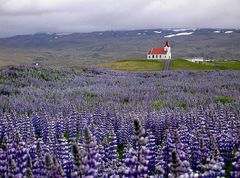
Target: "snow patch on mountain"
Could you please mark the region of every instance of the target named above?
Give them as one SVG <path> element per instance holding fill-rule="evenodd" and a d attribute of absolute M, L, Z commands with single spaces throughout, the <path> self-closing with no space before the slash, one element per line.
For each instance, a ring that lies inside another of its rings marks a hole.
<path fill-rule="evenodd" d="M 225 31 L 225 34 L 229 34 L 233 33 L 233 31 Z"/>
<path fill-rule="evenodd" d="M 178 29 L 174 29 L 171 31 L 178 32 L 191 31 L 196 31 L 198 29 L 194 28 L 179 28 L 181 29 L 176 28 Z"/>
<path fill-rule="evenodd" d="M 73 33 L 62 32 L 64 33 L 58 33 L 55 35 L 60 36 L 64 36 L 72 34 Z"/>
<path fill-rule="evenodd" d="M 182 32 L 184 33 L 180 33 L 163 36 L 166 38 L 169 38 L 177 36 L 184 36 L 191 35 L 195 32 Z"/>
<path fill-rule="evenodd" d="M 159 31 L 154 31 L 154 33 L 161 34 L 163 32 Z"/>

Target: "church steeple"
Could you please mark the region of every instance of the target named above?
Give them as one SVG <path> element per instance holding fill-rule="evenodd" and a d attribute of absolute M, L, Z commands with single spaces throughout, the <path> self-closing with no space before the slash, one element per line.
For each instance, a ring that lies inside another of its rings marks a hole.
<path fill-rule="evenodd" d="M 170 44 L 168 40 L 167 39 L 165 46 L 166 47 L 170 47 Z"/>

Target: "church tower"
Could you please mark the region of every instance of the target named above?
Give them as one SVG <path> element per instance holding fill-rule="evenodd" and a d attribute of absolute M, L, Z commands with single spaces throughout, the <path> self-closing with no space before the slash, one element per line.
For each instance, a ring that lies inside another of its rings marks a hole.
<path fill-rule="evenodd" d="M 166 55 L 167 59 L 171 59 L 171 49 L 169 41 L 167 39 L 165 46 L 164 45 L 164 50 L 167 51 L 167 57 Z"/>

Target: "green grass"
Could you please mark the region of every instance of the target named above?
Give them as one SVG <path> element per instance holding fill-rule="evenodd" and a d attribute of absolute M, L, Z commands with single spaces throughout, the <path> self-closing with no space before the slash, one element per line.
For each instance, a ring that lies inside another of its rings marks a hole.
<path fill-rule="evenodd" d="M 108 68 L 115 70 L 130 71 L 162 71 L 163 69 L 163 62 L 159 60 L 119 60 L 121 61 L 116 61 L 109 63 L 102 64 L 101 67 Z"/>
<path fill-rule="evenodd" d="M 130 101 L 129 97 L 127 97 L 122 100 L 122 104 L 126 104 L 129 103 L 129 99 Z"/>
<path fill-rule="evenodd" d="M 176 59 L 172 61 L 170 67 L 171 70 L 216 70 L 219 68 L 216 68 L 216 67 L 212 65 L 198 64 L 182 59 Z"/>
<path fill-rule="evenodd" d="M 118 158 L 120 161 L 121 163 L 123 159 L 124 149 L 124 145 L 123 144 L 119 144 L 117 147 Z"/>
<path fill-rule="evenodd" d="M 85 96 L 87 101 L 90 102 L 95 102 L 97 100 L 98 96 L 96 94 L 88 92 L 85 92 L 84 95 Z"/>
<path fill-rule="evenodd" d="M 219 68 L 219 70 L 240 70 L 240 61 L 215 61 L 213 62 L 206 62 L 205 64 L 210 66 L 214 66 Z"/>
<path fill-rule="evenodd" d="M 185 109 L 187 108 L 187 104 L 186 103 L 182 101 L 178 101 L 176 104 L 176 107 L 180 108 Z"/>
<path fill-rule="evenodd" d="M 151 108 L 152 107 L 158 110 L 162 108 L 164 105 L 165 103 L 166 102 L 159 99 L 157 100 L 156 100 L 151 104 Z"/>
<path fill-rule="evenodd" d="M 205 62 L 201 64 L 194 63 L 183 59 L 176 59 L 172 61 L 170 66 L 170 70 L 240 70 L 240 61 L 223 61 Z M 120 61 L 116 61 L 99 65 L 100 67 L 109 68 L 114 70 L 131 71 L 131 72 L 138 71 L 142 72 L 157 71 L 162 71 L 164 63 L 160 60 L 118 60 Z"/>
<path fill-rule="evenodd" d="M 65 139 L 66 139 L 68 142 L 70 138 L 70 134 L 67 130 L 64 134 Z"/>
<path fill-rule="evenodd" d="M 176 59 L 172 61 L 170 68 L 172 70 L 240 70 L 240 61 L 221 61 L 207 62 L 202 63 L 204 64 L 199 64 L 195 63 L 182 59 Z"/>
<path fill-rule="evenodd" d="M 4 83 L 4 78 L 0 73 L 0 84 L 3 83 Z"/>

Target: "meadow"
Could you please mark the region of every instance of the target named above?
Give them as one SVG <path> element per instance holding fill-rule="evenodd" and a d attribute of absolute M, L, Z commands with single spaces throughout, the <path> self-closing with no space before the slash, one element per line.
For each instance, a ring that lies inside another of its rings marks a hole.
<path fill-rule="evenodd" d="M 113 62 L 103 63 L 95 66 L 99 67 L 111 69 L 116 70 L 134 72 L 149 72 L 160 71 L 164 70 L 164 61 L 162 60 L 150 60 L 137 59 L 133 60 L 118 60 Z M 209 62 L 205 62 L 200 64 L 191 62 L 184 59 L 178 59 L 178 58 L 171 61 L 169 70 L 175 70 L 173 71 L 180 70 L 206 70 L 204 71 L 211 70 L 240 70 L 240 61 L 228 60 L 230 61 L 221 61 L 221 60 Z"/>
<path fill-rule="evenodd" d="M 1 70 L 0 77 L 0 177 L 161 177 L 239 177 L 240 155 L 240 124 L 239 120 L 240 100 L 240 85 L 239 81 L 240 75 L 239 71 L 179 71 L 147 72 L 126 72 L 95 68 L 85 68 L 77 71 L 70 69 L 49 69 L 38 67 L 21 67 L 7 67 Z"/>
<path fill-rule="evenodd" d="M 144 72 L 155 71 L 162 71 L 163 69 L 163 63 L 162 61 L 154 60 L 118 60 L 120 61 L 116 61 L 108 63 L 104 63 L 98 66 L 108 68 L 115 70 L 130 71 L 140 71 Z"/>
<path fill-rule="evenodd" d="M 240 61 L 230 61 L 232 60 L 226 61 L 220 61 L 222 60 L 209 62 L 204 62 L 201 64 L 195 63 L 182 59 L 176 59 L 174 60 L 173 60 L 171 65 L 170 68 L 172 70 L 240 70 Z"/>

